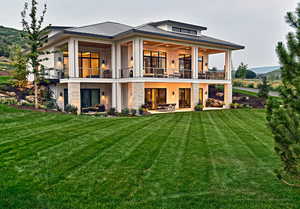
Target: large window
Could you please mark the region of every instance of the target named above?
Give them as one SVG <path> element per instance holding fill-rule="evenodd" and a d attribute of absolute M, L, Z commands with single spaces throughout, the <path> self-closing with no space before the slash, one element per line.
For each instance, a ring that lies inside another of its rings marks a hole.
<path fill-rule="evenodd" d="M 167 89 L 165 88 L 146 88 L 145 91 L 145 103 L 149 108 L 150 109 L 156 109 L 158 105 L 165 104 L 166 104 L 167 100 Z"/>
<path fill-rule="evenodd" d="M 180 54 L 179 57 L 179 69 L 184 70 L 191 70 L 191 64 L 192 66 L 191 62 L 192 64 L 191 59 L 191 55 L 189 54 Z"/>
<path fill-rule="evenodd" d="M 179 108 L 190 108 L 191 106 L 191 89 L 189 88 L 180 88 L 179 91 Z"/>
<path fill-rule="evenodd" d="M 81 107 L 83 108 L 92 107 L 96 105 L 100 104 L 100 89 L 81 89 Z"/>
<path fill-rule="evenodd" d="M 94 77 L 96 78 L 100 76 L 100 54 L 96 52 L 90 52 L 84 51 L 86 52 L 79 52 L 79 63 L 80 73 L 80 77 L 86 78 L 89 77 L 93 78 Z"/>
<path fill-rule="evenodd" d="M 197 35 L 197 31 L 196 30 L 186 29 L 187 28 L 172 27 L 172 30 L 175 32 L 185 33 L 195 35 Z"/>
<path fill-rule="evenodd" d="M 154 51 L 144 50 L 144 66 L 146 73 L 153 73 L 153 70 L 158 69 L 166 69 L 167 67 L 167 54 L 166 52 Z"/>
<path fill-rule="evenodd" d="M 63 77 L 68 77 L 69 75 L 69 62 L 68 51 L 63 51 Z"/>

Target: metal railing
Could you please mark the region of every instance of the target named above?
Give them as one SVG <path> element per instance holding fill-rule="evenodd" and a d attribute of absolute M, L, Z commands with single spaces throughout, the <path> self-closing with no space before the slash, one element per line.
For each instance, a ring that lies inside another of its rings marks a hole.
<path fill-rule="evenodd" d="M 226 74 L 224 73 L 226 72 L 221 71 L 223 72 L 211 72 L 207 71 L 209 72 L 198 73 L 198 79 L 214 80 L 226 80 L 227 78 Z"/>
<path fill-rule="evenodd" d="M 192 77 L 192 70 L 190 69 L 171 69 L 159 68 L 145 67 L 144 70 L 143 77 L 162 78 L 187 79 L 191 79 Z"/>
<path fill-rule="evenodd" d="M 112 71 L 109 69 L 107 69 L 103 70 L 105 69 L 95 68 L 79 68 L 79 78 L 112 78 Z"/>
<path fill-rule="evenodd" d="M 155 68 L 151 68 L 145 67 L 143 72 L 142 77 L 149 78 L 160 78 L 187 79 L 191 79 L 192 77 L 192 71 L 189 69 L 173 69 Z M 124 68 L 120 70 L 120 77 L 123 78 L 131 78 L 135 77 L 134 73 L 133 72 L 133 68 L 131 67 L 129 68 Z"/>

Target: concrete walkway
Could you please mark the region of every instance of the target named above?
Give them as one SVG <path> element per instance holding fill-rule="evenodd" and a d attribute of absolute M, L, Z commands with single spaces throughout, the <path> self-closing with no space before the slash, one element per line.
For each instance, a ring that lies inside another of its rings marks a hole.
<path fill-rule="evenodd" d="M 258 93 L 259 91 L 259 89 L 250 88 L 238 87 L 232 87 L 235 89 L 247 91 L 255 93 Z M 277 96 L 279 96 L 279 92 L 271 91 L 269 92 L 269 96 L 279 97 Z"/>

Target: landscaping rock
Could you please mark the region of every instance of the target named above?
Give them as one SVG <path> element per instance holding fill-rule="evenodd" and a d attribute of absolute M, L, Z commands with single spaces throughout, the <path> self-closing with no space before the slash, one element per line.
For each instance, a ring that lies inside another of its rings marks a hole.
<path fill-rule="evenodd" d="M 34 96 L 32 95 L 28 96 L 26 96 L 25 99 L 31 103 L 35 102 L 34 101 Z"/>

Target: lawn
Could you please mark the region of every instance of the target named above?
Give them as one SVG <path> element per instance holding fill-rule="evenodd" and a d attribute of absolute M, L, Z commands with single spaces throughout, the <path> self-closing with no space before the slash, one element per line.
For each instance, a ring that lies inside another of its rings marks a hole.
<path fill-rule="evenodd" d="M 125 209 L 214 209 L 218 208 L 229 209 L 275 209 L 300 208 L 300 190 L 288 187 L 280 183 L 273 174 L 273 169 L 278 168 L 280 162 L 274 153 L 272 136 L 265 125 L 265 114 L 263 110 L 248 109 L 183 113 L 164 114 L 134 118 L 94 118 L 94 117 L 19 111 L 0 105 L 0 208 L 29 209 L 43 208 L 52 209 L 108 209 L 112 208 Z"/>
<path fill-rule="evenodd" d="M 244 94 L 242 95 L 251 96 L 258 97 L 258 94 L 257 93 L 244 90 L 238 89 L 234 89 L 233 87 L 233 93 Z"/>
<path fill-rule="evenodd" d="M 0 76 L 0 85 L 3 84 L 8 84 L 11 78 L 10 76 Z"/>

